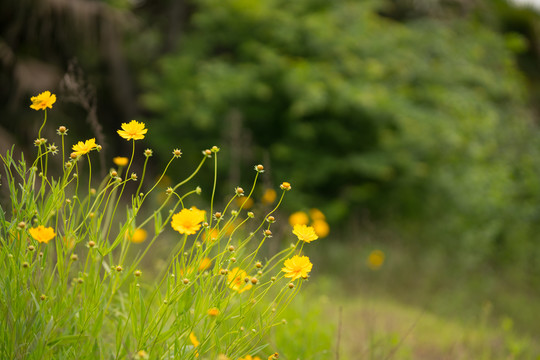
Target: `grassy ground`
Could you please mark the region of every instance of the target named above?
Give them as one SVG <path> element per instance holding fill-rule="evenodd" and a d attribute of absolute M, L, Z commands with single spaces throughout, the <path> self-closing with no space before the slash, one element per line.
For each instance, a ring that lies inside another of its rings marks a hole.
<path fill-rule="evenodd" d="M 420 360 L 445 359 L 457 360 L 462 359 L 540 359 L 540 344 L 536 343 L 532 337 L 523 333 L 514 327 L 513 321 L 507 316 L 495 321 L 493 313 L 493 304 L 486 302 L 478 315 L 469 321 L 464 321 L 459 313 L 455 318 L 434 313 L 422 306 L 413 306 L 394 299 L 366 294 L 346 294 L 337 290 L 330 283 L 318 278 L 318 284 L 312 282 L 284 315 L 288 324 L 275 330 L 272 346 L 278 350 L 284 359 L 334 359 L 345 360 L 416 359 Z"/>

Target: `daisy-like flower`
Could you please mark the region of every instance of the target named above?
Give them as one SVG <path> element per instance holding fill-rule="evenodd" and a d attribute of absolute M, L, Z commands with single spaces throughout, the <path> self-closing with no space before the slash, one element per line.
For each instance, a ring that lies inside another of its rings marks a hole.
<path fill-rule="evenodd" d="M 45 227 L 41 225 L 36 228 L 30 228 L 29 231 L 30 235 L 36 240 L 41 243 L 47 243 L 56 236 L 52 227 Z"/>
<path fill-rule="evenodd" d="M 214 308 L 209 309 L 207 313 L 208 313 L 209 316 L 214 316 L 214 317 L 219 315 L 220 313 L 219 309 L 214 307 Z"/>
<path fill-rule="evenodd" d="M 306 279 L 313 266 L 309 259 L 309 257 L 305 256 L 300 256 L 296 255 L 291 258 L 286 260 L 285 261 L 282 270 L 285 274 L 284 276 L 291 279 L 293 281 L 299 278 Z"/>
<path fill-rule="evenodd" d="M 113 163 L 118 166 L 120 167 L 124 167 L 128 165 L 129 159 L 126 157 L 114 157 L 113 159 Z"/>
<path fill-rule="evenodd" d="M 183 209 L 178 213 L 173 215 L 171 222 L 172 228 L 177 231 L 181 234 L 191 235 L 196 233 L 201 227 L 201 222 L 203 222 L 205 218 L 205 212 L 194 207 L 190 209 Z"/>
<path fill-rule="evenodd" d="M 144 134 L 146 134 L 149 129 L 145 129 L 145 124 L 141 122 L 137 122 L 136 120 L 132 120 L 131 122 L 127 123 L 121 123 L 122 130 L 117 130 L 117 133 L 123 138 L 127 140 L 140 140 L 144 138 Z"/>
<path fill-rule="evenodd" d="M 32 97 L 31 96 L 32 105 L 30 105 L 31 108 L 38 111 L 41 110 L 45 110 L 47 107 L 52 109 L 52 105 L 56 102 L 56 95 L 51 93 L 50 91 L 45 91 L 36 96 Z"/>
<path fill-rule="evenodd" d="M 299 240 L 304 241 L 304 242 L 308 243 L 317 239 L 318 239 L 318 237 L 315 231 L 315 229 L 311 226 L 307 226 L 303 224 L 296 224 L 293 228 L 293 234 L 297 236 Z"/>
<path fill-rule="evenodd" d="M 240 293 L 251 289 L 252 285 L 250 282 L 250 278 L 244 270 L 242 270 L 238 267 L 236 267 L 227 274 L 227 278 L 228 282 L 230 288 Z M 246 283 L 245 279 L 249 279 Z"/>
<path fill-rule="evenodd" d="M 95 143 L 95 138 L 91 139 L 87 140 L 83 143 L 84 142 L 80 141 L 72 147 L 73 153 L 76 156 L 80 156 L 86 154 L 95 149 L 99 146 Z"/>

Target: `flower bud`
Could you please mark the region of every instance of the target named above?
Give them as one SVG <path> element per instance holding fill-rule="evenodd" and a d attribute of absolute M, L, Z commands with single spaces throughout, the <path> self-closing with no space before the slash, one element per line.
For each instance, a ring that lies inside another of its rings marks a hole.
<path fill-rule="evenodd" d="M 173 152 L 172 151 L 174 157 L 176 158 L 180 158 L 182 154 L 181 150 L 179 149 L 174 149 Z"/>
<path fill-rule="evenodd" d="M 189 279 L 185 278 L 182 280 L 183 284 L 187 285 L 188 283 L 189 285 Z"/>
<path fill-rule="evenodd" d="M 211 149 L 212 152 L 215 153 L 219 152 L 220 150 L 217 146 L 213 146 Z"/>
<path fill-rule="evenodd" d="M 136 181 L 137 181 L 137 177 L 136 173 L 132 173 L 131 176 L 131 180 Z"/>
<path fill-rule="evenodd" d="M 236 187 L 235 190 L 236 195 L 239 196 L 244 196 L 244 192 L 243 188 L 240 187 Z"/>
<path fill-rule="evenodd" d="M 148 149 L 144 150 L 144 156 L 147 157 L 151 157 L 153 155 L 153 151 L 151 149 Z"/>
<path fill-rule="evenodd" d="M 264 235 L 267 237 L 272 237 L 272 232 L 268 229 L 266 230 L 264 230 Z"/>
<path fill-rule="evenodd" d="M 139 277 L 143 274 L 142 273 L 140 270 L 136 270 L 134 273 L 134 276 Z"/>
<path fill-rule="evenodd" d="M 64 126 L 60 126 L 57 130 L 57 134 L 60 135 L 66 135 L 68 131 L 68 129 Z"/>
<path fill-rule="evenodd" d="M 291 190 L 291 186 L 289 182 L 283 182 L 280 186 L 281 189 L 285 191 L 287 191 Z"/>
<path fill-rule="evenodd" d="M 72 254 L 70 258 L 71 261 L 77 261 L 78 259 L 78 255 L 76 254 Z"/>
<path fill-rule="evenodd" d="M 259 173 L 263 173 L 264 171 L 264 166 L 260 164 L 258 165 L 257 165 L 253 168 Z"/>
<path fill-rule="evenodd" d="M 17 226 L 18 226 L 18 228 L 22 230 L 23 229 L 26 227 L 26 223 L 24 221 L 20 221 L 22 222 L 19 222 Z"/>
<path fill-rule="evenodd" d="M 234 252 L 235 251 L 235 247 L 231 245 L 231 247 L 230 245 L 228 249 L 230 252 Z"/>
<path fill-rule="evenodd" d="M 255 265 L 256 267 L 257 268 L 262 268 L 262 264 L 259 260 L 258 263 L 257 261 Z"/>
<path fill-rule="evenodd" d="M 251 278 L 251 283 L 254 285 L 258 283 L 258 279 L 254 277 Z"/>
<path fill-rule="evenodd" d="M 95 247 L 96 243 L 92 240 L 91 239 L 88 243 L 88 247 L 92 248 Z"/>
<path fill-rule="evenodd" d="M 119 272 L 123 271 L 123 267 L 119 265 L 115 267 L 115 269 L 118 273 Z"/>

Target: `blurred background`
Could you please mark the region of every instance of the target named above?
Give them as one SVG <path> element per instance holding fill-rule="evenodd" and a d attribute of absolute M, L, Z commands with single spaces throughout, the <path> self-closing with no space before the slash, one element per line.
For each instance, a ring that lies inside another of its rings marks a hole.
<path fill-rule="evenodd" d="M 113 166 L 112 157 L 130 155 L 131 145 L 115 135 L 121 123 L 134 119 L 145 122 L 150 131 L 140 146 L 155 150 L 150 172 L 157 177 L 175 147 L 183 150 L 183 164 L 196 164 L 203 150 L 217 144 L 221 149 L 220 177 L 222 193 L 231 193 L 234 186 L 250 187 L 254 165 L 262 162 L 267 170 L 255 194 L 255 205 L 272 203 L 270 191 L 286 180 L 294 186 L 281 210 L 281 225 L 297 221 L 320 224 L 321 240 L 308 251 L 317 267 L 311 286 L 314 293 L 332 293 L 340 299 L 322 298 L 319 310 L 332 314 L 334 328 L 344 335 L 331 341 L 333 350 L 341 342 L 347 353 L 362 354 L 366 345 L 372 358 L 443 358 L 497 358 L 536 358 L 540 349 L 531 339 L 540 337 L 540 270 L 540 18 L 537 1 L 480 0 L 3 0 L 0 4 L 0 149 L 3 153 L 16 143 L 16 150 L 30 152 L 43 115 L 29 109 L 30 97 L 50 89 L 59 99 L 49 114 L 47 139 L 55 139 L 58 125 L 68 125 L 71 142 L 94 137 L 103 147 L 98 159 L 103 173 Z M 192 166 L 180 165 L 170 171 L 171 182 L 191 172 Z M 455 326 L 436 342 L 429 334 L 451 322 Z M 203 188 L 210 189 L 210 167 L 198 180 Z M 351 335 L 358 322 L 365 324 L 364 330 Z M 392 319 L 379 325 L 372 315 Z M 348 312 L 341 316 L 337 302 Z M 410 337 L 410 328 L 421 332 Z"/>

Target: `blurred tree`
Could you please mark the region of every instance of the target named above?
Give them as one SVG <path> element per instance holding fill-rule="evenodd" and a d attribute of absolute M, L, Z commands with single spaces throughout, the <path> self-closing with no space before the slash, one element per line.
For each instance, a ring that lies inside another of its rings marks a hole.
<path fill-rule="evenodd" d="M 443 21 L 435 21 L 431 16 L 416 16 L 404 23 L 380 15 L 380 1 L 294 1 L 198 0 L 180 51 L 160 60 L 158 71 L 147 71 L 143 77 L 145 106 L 153 112 L 153 131 L 158 134 L 154 145 L 162 151 L 177 146 L 178 134 L 182 134 L 182 147 L 191 149 L 218 143 L 232 148 L 228 163 L 251 165 L 267 156 L 272 166 L 274 180 L 291 179 L 296 190 L 293 196 L 303 204 L 322 204 L 334 221 L 367 208 L 373 215 L 399 219 L 432 238 L 441 238 L 449 248 L 474 249 L 471 254 L 489 255 L 497 245 L 505 243 L 517 232 L 529 233 L 517 219 L 537 216 L 538 190 L 530 185 L 538 179 L 538 169 L 531 159 L 538 159 L 538 133 L 527 110 L 526 88 L 506 37 L 473 19 L 449 16 Z M 515 43 L 523 39 L 514 34 Z"/>

